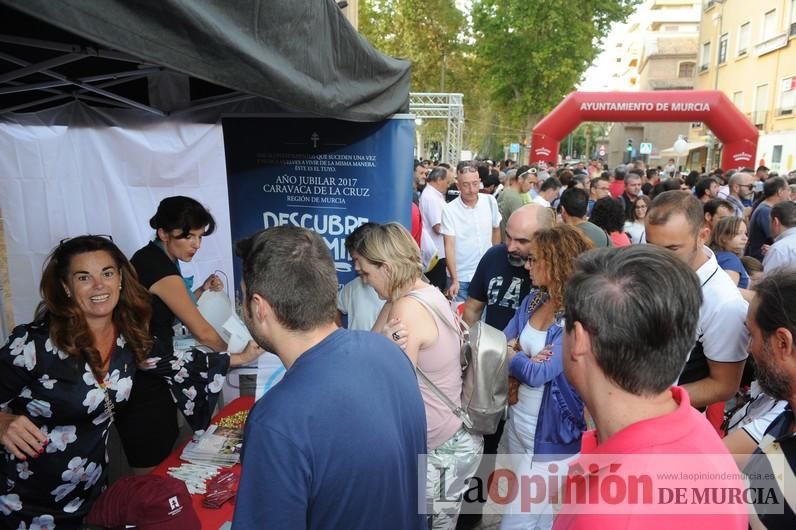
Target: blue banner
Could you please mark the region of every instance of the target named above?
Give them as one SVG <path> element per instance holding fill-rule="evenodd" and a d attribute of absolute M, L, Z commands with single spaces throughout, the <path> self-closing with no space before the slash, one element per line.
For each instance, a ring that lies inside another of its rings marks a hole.
<path fill-rule="evenodd" d="M 355 228 L 368 221 L 380 223 L 398 221 L 410 230 L 415 126 L 412 118 L 395 118 L 375 123 L 348 122 L 330 119 L 281 117 L 226 118 L 222 120 L 225 147 L 232 243 L 265 228 L 289 224 L 313 230 L 323 237 L 334 261 L 340 286 L 352 280 L 356 274 L 344 244 L 345 239 Z M 240 284 L 240 262 L 235 260 L 235 287 Z"/>

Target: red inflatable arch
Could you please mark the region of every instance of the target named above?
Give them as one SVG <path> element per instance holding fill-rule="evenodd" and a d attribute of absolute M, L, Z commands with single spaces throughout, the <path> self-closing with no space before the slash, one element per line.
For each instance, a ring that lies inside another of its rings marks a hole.
<path fill-rule="evenodd" d="M 574 92 L 568 95 L 553 111 L 537 124 L 533 131 L 530 162 L 534 163 L 542 161 L 555 165 L 558 161 L 559 143 L 583 121 L 624 122 L 703 122 L 723 144 L 721 165 L 724 170 L 754 165 L 759 132 L 722 92 L 714 90 L 690 90 L 685 91 L 598 92 Z"/>

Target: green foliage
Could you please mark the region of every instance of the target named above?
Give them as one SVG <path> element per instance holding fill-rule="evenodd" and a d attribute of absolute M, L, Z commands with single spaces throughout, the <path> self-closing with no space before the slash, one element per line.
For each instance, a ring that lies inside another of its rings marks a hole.
<path fill-rule="evenodd" d="M 464 147 L 494 156 L 502 153 L 502 145 L 520 141 L 526 131 L 575 87 L 600 50 L 599 45 L 612 23 L 624 21 L 641 0 L 473 0 L 471 12 L 467 14 L 460 11 L 453 0 L 359 0 L 359 30 L 379 51 L 412 61 L 412 92 L 460 92 L 464 94 L 466 124 Z M 445 120 L 425 120 L 421 127 L 424 141 L 443 141 L 446 129 Z"/>
<path fill-rule="evenodd" d="M 466 48 L 462 34 L 467 31 L 467 21 L 464 14 L 455 7 L 453 0 L 362 0 L 360 4 L 359 31 L 379 50 L 389 55 L 409 59 L 412 63 L 412 92 L 451 92 L 451 83 L 456 84 L 463 72 L 463 58 Z"/>
<path fill-rule="evenodd" d="M 531 125 L 556 105 L 579 83 L 582 75 L 600 52 L 600 43 L 607 33 L 612 23 L 624 21 L 631 13 L 640 0 L 474 0 L 472 17 L 475 40 L 475 55 L 483 73 L 482 80 L 487 84 L 489 96 L 508 123 L 517 126 Z"/>

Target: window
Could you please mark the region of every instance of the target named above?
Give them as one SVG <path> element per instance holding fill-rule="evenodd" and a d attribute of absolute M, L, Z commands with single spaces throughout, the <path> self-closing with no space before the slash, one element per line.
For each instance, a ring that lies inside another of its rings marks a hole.
<path fill-rule="evenodd" d="M 743 110 L 743 91 L 737 91 L 733 93 L 732 99 L 733 103 L 739 110 Z"/>
<path fill-rule="evenodd" d="M 702 48 L 701 60 L 700 65 L 700 71 L 705 71 L 708 69 L 710 60 L 710 51 L 711 45 L 710 41 L 703 43 Z"/>
<path fill-rule="evenodd" d="M 751 40 L 751 22 L 747 22 L 740 26 L 738 34 L 738 44 L 737 55 L 740 56 L 746 55 L 748 52 Z"/>
<path fill-rule="evenodd" d="M 769 92 L 767 83 L 763 85 L 759 85 L 756 89 L 753 115 L 752 117 L 754 126 L 762 127 L 766 124 Z"/>
<path fill-rule="evenodd" d="M 793 113 L 794 106 L 796 106 L 796 77 L 789 77 L 782 80 L 781 93 L 778 111 L 778 115 L 792 115 Z"/>
<path fill-rule="evenodd" d="M 792 36 L 796 35 L 796 0 L 790 0 L 790 14 L 789 35 Z"/>
<path fill-rule="evenodd" d="M 678 78 L 684 78 L 688 79 L 693 78 L 695 70 L 695 62 L 683 62 L 679 64 L 678 71 Z"/>
<path fill-rule="evenodd" d="M 766 12 L 763 19 L 762 37 L 761 41 L 765 42 L 775 36 L 777 27 L 776 20 L 776 9 Z"/>
<path fill-rule="evenodd" d="M 783 146 L 781 145 L 773 145 L 772 160 L 772 164 L 774 165 L 774 169 L 778 169 L 778 167 L 781 163 Z"/>
<path fill-rule="evenodd" d="M 717 64 L 721 65 L 726 63 L 727 50 L 728 42 L 728 35 L 729 34 L 725 33 L 721 35 L 719 43 L 717 59 Z"/>

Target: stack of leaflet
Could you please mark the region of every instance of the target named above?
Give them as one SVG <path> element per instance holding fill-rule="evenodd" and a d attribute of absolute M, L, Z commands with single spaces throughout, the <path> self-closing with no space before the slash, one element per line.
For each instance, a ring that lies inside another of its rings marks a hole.
<path fill-rule="evenodd" d="M 242 445 L 243 432 L 242 428 L 223 427 L 212 423 L 202 435 L 191 440 L 182 451 L 180 458 L 185 461 L 195 464 L 202 464 L 215 466 L 230 467 L 239 462 Z"/>

